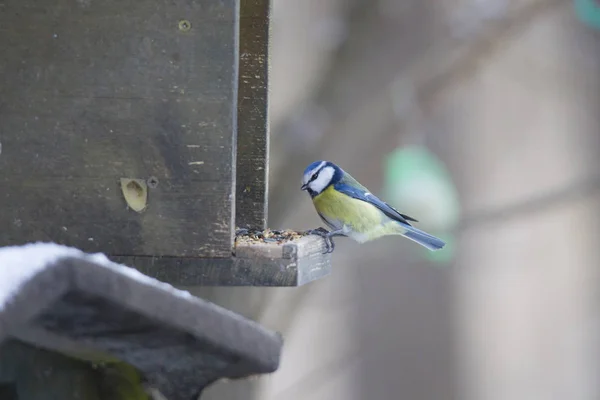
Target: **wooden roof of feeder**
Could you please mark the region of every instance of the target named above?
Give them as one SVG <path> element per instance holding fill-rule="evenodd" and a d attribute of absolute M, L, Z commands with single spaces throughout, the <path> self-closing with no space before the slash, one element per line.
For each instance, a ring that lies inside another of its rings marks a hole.
<path fill-rule="evenodd" d="M 130 365 L 140 372 L 145 382 L 171 400 L 190 400 L 211 383 L 222 378 L 237 378 L 275 371 L 278 367 L 282 343 L 280 335 L 227 310 L 146 276 L 133 269 L 113 263 L 102 255 L 88 255 L 74 249 L 52 244 L 34 244 L 0 249 L 0 383 L 13 383 L 23 391 L 52 389 L 53 398 L 70 399 L 69 391 L 82 389 L 74 376 L 68 376 L 63 386 L 53 384 L 61 379 L 45 379 L 63 373 L 75 374 L 70 368 L 62 369 L 54 360 L 46 366 L 43 362 L 48 357 L 24 357 L 22 352 L 18 358 L 6 347 L 15 341 L 60 354 L 87 360 L 117 359 Z M 24 368 L 14 367 L 29 362 Z M 36 398 L 23 395 L 23 399 Z"/>

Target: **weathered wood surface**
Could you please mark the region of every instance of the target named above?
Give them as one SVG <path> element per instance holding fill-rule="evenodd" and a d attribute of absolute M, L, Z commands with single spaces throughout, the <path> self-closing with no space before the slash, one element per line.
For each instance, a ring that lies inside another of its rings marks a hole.
<path fill-rule="evenodd" d="M 270 4 L 270 0 L 241 0 L 240 22 L 238 116 L 236 183 L 236 225 L 240 227 L 254 227 L 264 229 L 267 223 L 269 148 L 269 130 L 268 111 Z"/>
<path fill-rule="evenodd" d="M 111 254 L 140 256 L 229 257 L 233 243 L 234 141 L 237 100 L 237 0 L 213 0 L 157 2 L 146 0 L 69 1 L 65 0 L 35 1 L 10 0 L 0 3 L 0 144 L 0 246 L 39 240 L 64 243 L 89 251 L 103 251 Z M 157 188 L 150 189 L 147 209 L 139 214 L 127 209 L 119 185 L 119 178 L 151 179 L 158 179 Z"/>
<path fill-rule="evenodd" d="M 323 254 L 325 250 L 325 244 L 322 238 L 315 236 L 309 236 L 282 245 L 270 244 L 236 245 L 234 256 L 229 258 L 180 258 L 115 256 L 110 258 L 117 262 L 132 266 L 147 275 L 168 283 L 179 286 L 300 286 L 315 280 L 328 276 L 331 272 L 331 254 Z"/>
<path fill-rule="evenodd" d="M 0 344 L 12 338 L 82 360 L 103 363 L 119 360 L 136 368 L 148 383 L 172 400 L 188 400 L 219 378 L 237 378 L 255 374 L 274 372 L 278 367 L 282 341 L 280 335 L 229 311 L 143 276 L 127 268 L 89 257 L 63 256 L 57 255 L 44 263 L 45 268 L 37 270 L 14 260 L 28 260 L 29 249 L 22 247 L 17 257 L 14 252 L 7 257 L 0 253 L 0 278 L 7 274 L 14 279 L 15 270 L 20 270 L 23 276 L 16 284 L 9 299 L 3 292 L 0 301 Z M 14 371 L 15 359 L 0 352 L 0 382 L 15 382 L 19 387 L 34 377 L 29 369 Z M 81 370 L 73 366 L 72 379 Z"/>

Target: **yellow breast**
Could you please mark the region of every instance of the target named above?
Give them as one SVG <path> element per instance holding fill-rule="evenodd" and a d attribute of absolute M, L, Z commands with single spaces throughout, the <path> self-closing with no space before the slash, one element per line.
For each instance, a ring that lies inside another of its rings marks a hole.
<path fill-rule="evenodd" d="M 337 221 L 340 226 L 345 225 L 358 233 L 363 233 L 367 234 L 375 229 L 383 223 L 390 220 L 381 211 L 374 206 L 366 202 L 352 198 L 336 191 L 331 185 L 321 193 L 313 198 L 313 202 L 317 211 L 327 219 L 331 221 Z"/>

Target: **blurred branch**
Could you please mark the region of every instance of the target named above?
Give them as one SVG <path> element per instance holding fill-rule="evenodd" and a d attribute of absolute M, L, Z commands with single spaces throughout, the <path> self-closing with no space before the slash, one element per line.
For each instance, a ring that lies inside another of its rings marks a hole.
<path fill-rule="evenodd" d="M 463 231 L 489 223 L 500 221 L 505 222 L 516 218 L 520 218 L 563 204 L 581 199 L 595 194 L 600 191 L 600 175 L 598 175 L 552 191 L 534 198 L 501 207 L 494 209 L 477 212 L 465 217 L 459 224 L 457 228 L 457 232 Z"/>
<path fill-rule="evenodd" d="M 480 68 L 480 62 L 487 56 L 491 55 L 510 39 L 524 30 L 531 26 L 532 21 L 545 13 L 553 10 L 556 6 L 569 3 L 569 0 L 530 0 L 512 2 L 513 7 L 508 10 L 502 18 L 479 22 L 482 26 L 477 32 L 459 41 L 451 37 L 441 41 L 439 45 L 429 53 L 430 57 L 420 60 L 415 66 L 415 74 L 411 74 L 418 82 L 418 92 L 417 96 L 423 105 L 431 105 L 444 90 L 459 83 L 464 80 L 472 77 L 476 69 Z M 454 47 L 453 54 L 449 57 L 445 54 L 444 47 Z M 437 71 L 431 71 L 431 65 L 437 65 Z M 451 42 L 457 42 L 454 46 Z"/>

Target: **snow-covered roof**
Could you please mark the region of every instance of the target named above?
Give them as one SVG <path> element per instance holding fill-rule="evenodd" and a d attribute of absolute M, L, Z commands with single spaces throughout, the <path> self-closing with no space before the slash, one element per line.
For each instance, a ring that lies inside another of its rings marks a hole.
<path fill-rule="evenodd" d="M 86 254 L 79 250 L 51 243 L 37 243 L 21 246 L 0 248 L 0 343 L 9 335 L 38 346 L 65 353 L 79 352 L 83 349 L 113 357 L 129 363 L 137 368 L 169 399 L 188 399 L 201 388 L 219 378 L 249 375 L 272 372 L 278 367 L 282 341 L 279 335 L 237 314 L 142 274 L 133 268 L 114 263 L 102 254 Z"/>

